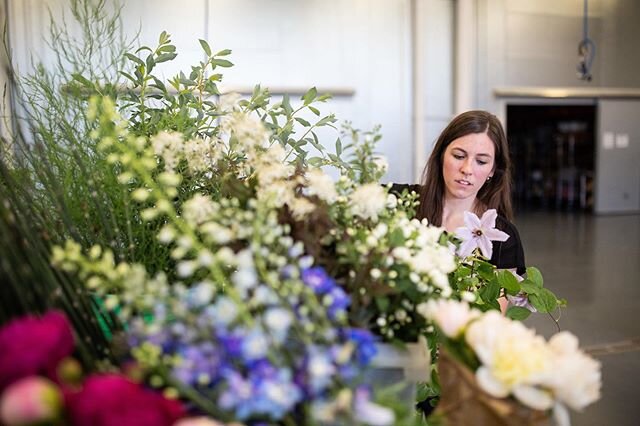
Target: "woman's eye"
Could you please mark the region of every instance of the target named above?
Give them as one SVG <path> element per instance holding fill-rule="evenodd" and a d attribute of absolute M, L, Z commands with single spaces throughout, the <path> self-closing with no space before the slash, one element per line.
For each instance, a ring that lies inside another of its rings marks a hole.
<path fill-rule="evenodd" d="M 454 158 L 458 160 L 460 160 L 464 158 L 464 156 L 462 155 L 457 154 L 453 154 Z"/>
<path fill-rule="evenodd" d="M 480 165 L 485 165 L 489 162 L 486 161 L 483 161 L 479 160 L 476 162 Z"/>

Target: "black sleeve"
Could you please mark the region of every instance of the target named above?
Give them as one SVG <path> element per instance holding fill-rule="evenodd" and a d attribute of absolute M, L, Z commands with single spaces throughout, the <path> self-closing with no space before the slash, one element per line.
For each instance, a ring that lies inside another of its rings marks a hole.
<path fill-rule="evenodd" d="M 519 234 L 515 226 L 507 220 L 499 216 L 496 222 L 496 227 L 509 235 L 509 238 L 503 242 L 494 241 L 492 257 L 490 261 L 495 266 L 500 269 L 516 269 L 517 275 L 523 275 L 526 271 L 526 265 L 524 255 L 524 251 Z"/>
<path fill-rule="evenodd" d="M 409 192 L 413 191 L 417 193 L 418 194 L 420 194 L 420 185 L 418 184 L 397 184 L 393 183 L 390 189 L 390 193 L 391 193 L 397 196 L 400 196 L 405 189 L 409 191 Z"/>

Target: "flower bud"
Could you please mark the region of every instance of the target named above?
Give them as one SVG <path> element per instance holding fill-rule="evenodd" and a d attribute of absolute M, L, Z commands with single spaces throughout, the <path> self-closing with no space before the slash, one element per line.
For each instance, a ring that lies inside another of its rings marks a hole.
<path fill-rule="evenodd" d="M 29 376 L 14 383 L 5 390 L 0 401 L 0 422 L 8 426 L 14 426 L 47 423 L 52 423 L 59 417 L 62 407 L 62 396 L 60 391 L 54 383 L 45 378 L 37 376 Z"/>

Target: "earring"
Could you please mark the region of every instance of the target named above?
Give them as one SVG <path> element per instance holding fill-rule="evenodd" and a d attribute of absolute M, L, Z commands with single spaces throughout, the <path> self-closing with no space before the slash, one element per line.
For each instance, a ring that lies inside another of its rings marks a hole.
<path fill-rule="evenodd" d="M 488 176 L 486 180 L 486 181 L 490 181 L 490 180 L 492 177 L 493 176 Z"/>

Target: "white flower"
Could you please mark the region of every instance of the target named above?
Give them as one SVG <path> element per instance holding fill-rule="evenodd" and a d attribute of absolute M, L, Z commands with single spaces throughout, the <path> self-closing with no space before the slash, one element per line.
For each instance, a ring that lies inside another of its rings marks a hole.
<path fill-rule="evenodd" d="M 389 209 L 395 209 L 397 206 L 397 197 L 393 194 L 388 194 L 387 197 L 386 203 L 386 207 Z"/>
<path fill-rule="evenodd" d="M 483 256 L 489 259 L 492 257 L 492 241 L 506 241 L 510 236 L 504 232 L 495 229 L 495 224 L 498 212 L 494 209 L 489 209 L 483 215 L 481 219 L 473 213 L 467 211 L 464 214 L 465 227 L 461 227 L 456 229 L 455 233 L 463 242 L 460 247 L 458 254 L 463 258 L 470 256 L 475 249 L 479 248 Z"/>
<path fill-rule="evenodd" d="M 175 426 L 224 426 L 223 424 L 207 417 L 187 417 L 180 420 L 173 425 Z"/>
<path fill-rule="evenodd" d="M 356 189 L 350 196 L 350 207 L 353 214 L 363 219 L 371 219 L 377 222 L 378 215 L 386 206 L 386 194 L 382 186 L 373 183 L 363 185 Z"/>
<path fill-rule="evenodd" d="M 197 263 L 193 261 L 182 261 L 177 264 L 177 275 L 182 278 L 186 278 L 191 276 L 194 272 L 197 266 Z"/>
<path fill-rule="evenodd" d="M 332 203 L 336 201 L 338 195 L 336 191 L 334 183 L 330 176 L 329 176 L 319 169 L 310 169 L 306 174 L 308 182 L 308 191 L 309 195 L 315 195 L 328 203 Z"/>
<path fill-rule="evenodd" d="M 388 169 L 389 165 L 387 159 L 383 156 L 375 156 L 373 159 L 374 164 L 379 171 L 383 173 L 385 173 Z"/>
<path fill-rule="evenodd" d="M 274 162 L 259 166 L 256 172 L 258 179 L 260 185 L 264 187 L 267 186 L 276 181 L 283 180 L 289 177 L 293 174 L 295 170 L 293 166 L 285 164 Z"/>
<path fill-rule="evenodd" d="M 310 213 L 314 211 L 315 205 L 305 198 L 300 198 L 298 197 L 291 200 L 288 205 L 292 212 L 293 217 L 297 220 L 304 220 L 306 216 Z"/>
<path fill-rule="evenodd" d="M 356 391 L 356 395 L 354 405 L 354 415 L 356 420 L 365 424 L 372 426 L 383 426 L 392 425 L 395 420 L 395 414 L 391 409 L 375 403 L 370 400 L 368 392 L 358 389 Z"/>
<path fill-rule="evenodd" d="M 269 342 L 265 335 L 262 331 L 258 329 L 254 329 L 247 334 L 244 338 L 242 342 L 242 350 L 243 354 L 246 359 L 253 360 L 259 359 L 266 355 L 269 346 Z"/>
<path fill-rule="evenodd" d="M 252 151 L 257 147 L 265 146 L 269 138 L 269 132 L 264 125 L 262 121 L 258 117 L 238 111 L 234 112 L 221 118 L 221 123 L 223 131 L 228 134 L 234 134 L 244 149 L 248 151 Z"/>
<path fill-rule="evenodd" d="M 512 321 L 504 317 L 499 312 L 489 311 L 469 325 L 465 334 L 466 341 L 474 350 L 482 364 L 475 373 L 479 386 L 494 397 L 505 397 L 511 393 L 523 403 L 533 408 L 540 409 L 547 409 L 552 407 L 553 399 L 549 393 L 536 388 L 549 370 L 552 360 L 552 354 L 543 338 L 539 336 L 519 322 Z"/>
<path fill-rule="evenodd" d="M 447 337 L 456 338 L 462 333 L 470 322 L 480 316 L 480 311 L 470 308 L 468 304 L 451 300 L 431 300 L 416 307 L 417 311 L 426 318 L 434 321 Z"/>
<path fill-rule="evenodd" d="M 218 210 L 218 206 L 209 196 L 205 196 L 200 194 L 196 194 L 191 198 L 183 203 L 183 216 L 188 223 L 197 225 L 213 218 Z"/>
<path fill-rule="evenodd" d="M 601 367 L 599 362 L 591 358 L 579 350 L 577 337 L 568 332 L 559 332 L 549 340 L 549 346 L 554 355 L 553 362 L 548 374 L 543 383 L 551 388 L 559 400 L 575 410 L 580 410 L 600 398 L 601 378 Z"/>
<path fill-rule="evenodd" d="M 226 326 L 232 322 L 237 318 L 238 312 L 238 307 L 234 301 L 227 297 L 223 296 L 218 299 L 213 307 L 211 315 L 212 319 L 217 323 L 223 326 Z"/>
<path fill-rule="evenodd" d="M 290 203 L 295 197 L 294 189 L 295 183 L 292 181 L 277 181 L 259 190 L 257 195 L 259 200 L 264 202 L 271 206 L 279 208 L 286 204 Z"/>
<path fill-rule="evenodd" d="M 284 341 L 289 328 L 293 322 L 294 318 L 292 314 L 289 310 L 282 308 L 272 308 L 267 310 L 264 316 L 265 325 L 272 334 L 275 340 L 279 342 Z"/>

